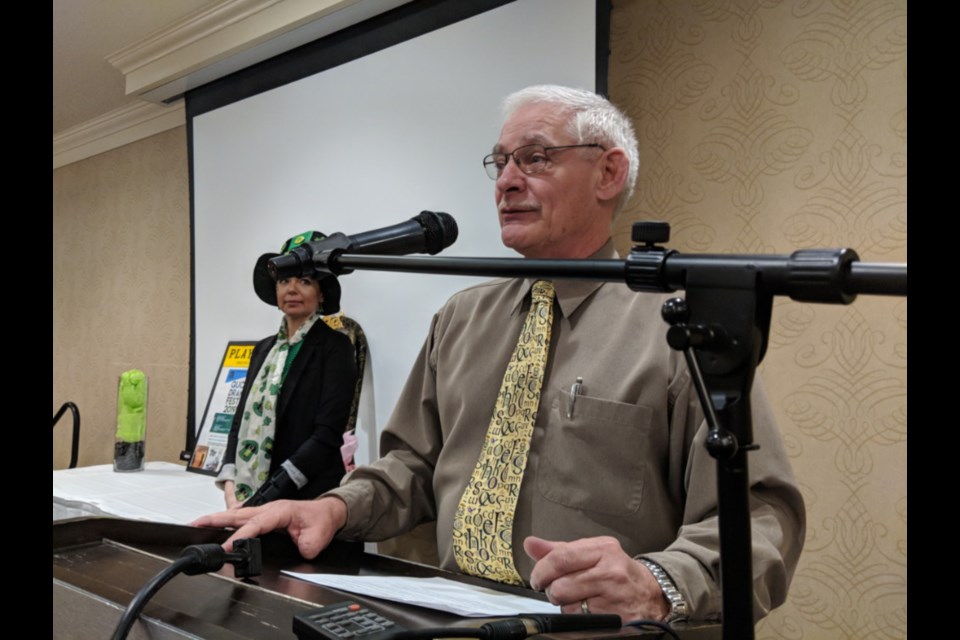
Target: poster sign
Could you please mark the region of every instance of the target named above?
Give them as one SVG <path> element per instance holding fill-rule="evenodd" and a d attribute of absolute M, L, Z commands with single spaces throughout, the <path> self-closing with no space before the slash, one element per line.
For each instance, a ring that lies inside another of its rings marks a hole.
<path fill-rule="evenodd" d="M 218 475 L 226 451 L 227 443 L 235 412 L 239 409 L 239 404 L 251 357 L 256 341 L 232 341 L 228 343 L 221 362 L 215 383 L 211 392 L 204 414 L 194 450 L 187 468 L 190 471 L 212 475 Z"/>

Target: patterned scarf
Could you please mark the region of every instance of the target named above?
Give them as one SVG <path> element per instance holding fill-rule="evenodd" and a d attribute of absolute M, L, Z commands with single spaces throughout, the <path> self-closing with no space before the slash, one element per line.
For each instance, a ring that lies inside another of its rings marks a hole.
<path fill-rule="evenodd" d="M 269 476 L 275 431 L 277 399 L 291 364 L 302 346 L 302 340 L 321 316 L 318 311 L 305 321 L 289 340 L 286 335 L 286 319 L 282 319 L 276 341 L 263 363 L 253 387 L 248 395 L 239 431 L 235 463 L 236 469 L 235 491 L 236 499 L 242 502 L 251 497 Z"/>

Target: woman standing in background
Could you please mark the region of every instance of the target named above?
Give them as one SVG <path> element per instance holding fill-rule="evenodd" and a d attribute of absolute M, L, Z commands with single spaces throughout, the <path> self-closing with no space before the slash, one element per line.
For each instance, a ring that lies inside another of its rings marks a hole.
<path fill-rule="evenodd" d="M 325 234 L 312 230 L 284 242 L 280 254 L 268 253 L 259 257 L 254 270 L 254 289 L 260 299 L 284 312 L 278 333 L 264 339 L 255 346 L 239 404 L 240 410 L 235 414 L 221 471 L 216 482 L 224 490 L 226 507 L 253 506 L 281 498 L 310 499 L 338 485 L 345 472 L 341 449 L 357 381 L 357 371 L 354 347 L 347 336 L 329 327 L 322 318 L 339 312 L 340 284 L 334 276 L 288 278 L 274 281 L 267 270 L 268 261 L 305 243 L 325 239 Z"/>

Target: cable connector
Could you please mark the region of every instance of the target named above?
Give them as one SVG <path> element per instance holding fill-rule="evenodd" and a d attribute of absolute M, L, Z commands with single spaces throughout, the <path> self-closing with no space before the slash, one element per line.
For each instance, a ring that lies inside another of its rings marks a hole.
<path fill-rule="evenodd" d="M 189 564 L 182 570 L 185 575 L 195 575 L 218 570 L 226 563 L 233 564 L 236 578 L 243 578 L 260 575 L 262 571 L 262 563 L 261 542 L 259 538 L 234 540 L 233 552 L 225 552 L 221 545 L 215 543 L 191 545 L 183 549 L 180 558 L 189 560 Z"/>
<path fill-rule="evenodd" d="M 244 578 L 262 575 L 262 561 L 261 540 L 258 538 L 236 539 L 233 544 L 234 553 L 228 554 L 227 561 L 233 563 L 235 576 L 238 578 Z"/>

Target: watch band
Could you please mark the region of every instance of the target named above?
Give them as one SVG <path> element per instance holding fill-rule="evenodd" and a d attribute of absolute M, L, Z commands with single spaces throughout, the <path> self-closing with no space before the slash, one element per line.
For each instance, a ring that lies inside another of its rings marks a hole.
<path fill-rule="evenodd" d="M 670 577 L 661 566 L 647 559 L 642 558 L 638 560 L 649 569 L 670 604 L 671 609 L 664 622 L 672 622 L 686 619 L 688 615 L 687 604 L 678 588 Z"/>

